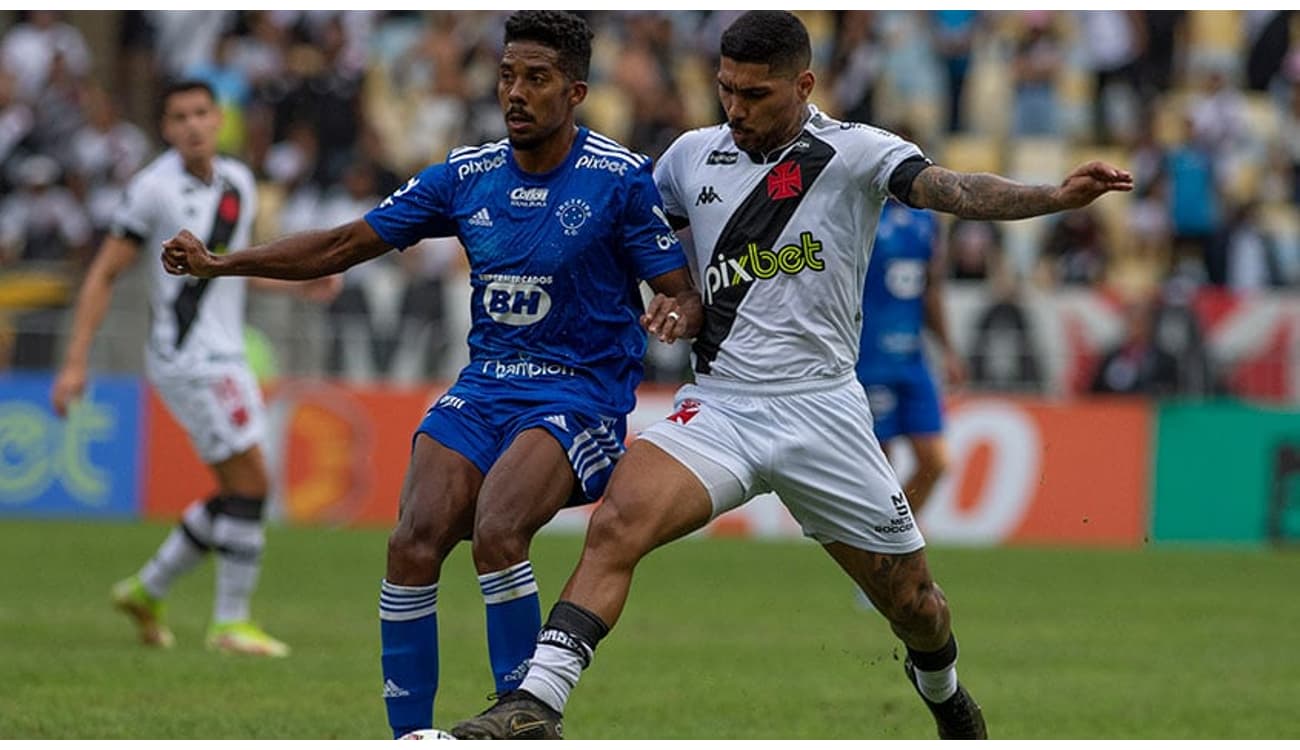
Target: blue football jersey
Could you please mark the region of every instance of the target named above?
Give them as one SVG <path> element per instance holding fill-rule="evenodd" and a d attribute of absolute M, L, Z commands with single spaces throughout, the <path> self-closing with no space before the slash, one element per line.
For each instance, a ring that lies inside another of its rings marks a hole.
<path fill-rule="evenodd" d="M 510 381 L 514 392 L 545 394 L 559 389 L 619 412 L 630 412 L 641 377 L 646 338 L 638 320 L 644 309 L 637 283 L 686 266 L 683 250 L 668 224 L 652 176 L 650 159 L 582 127 L 565 162 L 546 174 L 530 174 L 518 168 L 508 140 L 451 150 L 446 161 L 426 168 L 364 217 L 385 242 L 402 249 L 428 237 L 456 236 L 467 250 L 472 288 L 469 343 L 471 362 L 462 374 Z"/>
<path fill-rule="evenodd" d="M 866 276 L 863 300 L 863 321 L 860 352 L 857 369 L 860 377 L 879 368 L 919 363 L 923 359 L 921 334 L 924 324 L 924 294 L 938 226 L 934 216 L 927 211 L 911 208 L 891 200 L 884 206 Z"/>

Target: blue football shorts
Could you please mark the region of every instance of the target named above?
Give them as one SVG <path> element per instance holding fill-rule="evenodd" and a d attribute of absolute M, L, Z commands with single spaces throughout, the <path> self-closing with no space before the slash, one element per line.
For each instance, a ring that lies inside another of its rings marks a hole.
<path fill-rule="evenodd" d="M 545 429 L 566 451 L 576 479 L 575 489 L 568 505 L 580 505 L 596 501 L 603 495 L 616 462 L 624 453 L 627 428 L 626 415 L 594 413 L 591 400 L 563 390 L 541 392 L 533 388 L 525 392 L 509 381 L 463 377 L 429 408 L 416 430 L 470 460 L 485 475 L 519 433 L 532 428 Z"/>

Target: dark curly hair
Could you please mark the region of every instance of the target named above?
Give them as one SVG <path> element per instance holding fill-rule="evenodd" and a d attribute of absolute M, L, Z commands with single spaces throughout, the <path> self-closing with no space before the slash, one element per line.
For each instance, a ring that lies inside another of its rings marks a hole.
<path fill-rule="evenodd" d="M 746 13 L 734 21 L 724 32 L 721 38 L 721 55 L 738 62 L 747 63 L 767 64 L 771 72 L 796 73 L 808 69 L 811 63 L 811 46 L 806 27 L 797 17 L 786 11 L 753 10 Z"/>
<path fill-rule="evenodd" d="M 522 10 L 511 15 L 506 21 L 504 41 L 507 45 L 514 41 L 529 41 L 538 43 L 558 51 L 558 67 L 572 81 L 585 81 L 589 72 L 593 31 L 583 18 L 568 12 L 547 10 Z"/>

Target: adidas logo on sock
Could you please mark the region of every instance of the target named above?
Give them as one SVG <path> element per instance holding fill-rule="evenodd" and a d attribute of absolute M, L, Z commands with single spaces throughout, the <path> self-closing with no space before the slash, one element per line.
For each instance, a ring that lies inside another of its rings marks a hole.
<path fill-rule="evenodd" d="M 387 679 L 384 685 L 383 698 L 396 698 L 409 696 L 410 692 L 396 684 L 392 679 Z"/>
<path fill-rule="evenodd" d="M 471 216 L 467 223 L 471 225 L 486 227 L 493 226 L 488 209 L 485 207 L 480 209 Z"/>

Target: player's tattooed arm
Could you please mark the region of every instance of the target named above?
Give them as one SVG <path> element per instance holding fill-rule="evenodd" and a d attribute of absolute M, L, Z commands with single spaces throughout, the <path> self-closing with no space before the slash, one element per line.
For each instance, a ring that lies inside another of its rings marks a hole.
<path fill-rule="evenodd" d="M 1023 184 L 991 173 L 962 173 L 935 166 L 926 167 L 914 179 L 909 197 L 913 205 L 953 214 L 966 219 L 987 220 L 1011 220 L 1027 218 L 1085 206 L 1107 191 L 1132 191 L 1133 179 L 1130 173 L 1099 161 L 1094 161 L 1080 166 L 1068 175 L 1059 186 Z"/>

